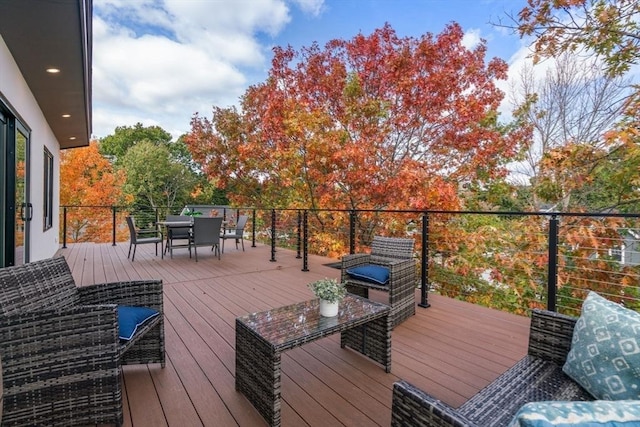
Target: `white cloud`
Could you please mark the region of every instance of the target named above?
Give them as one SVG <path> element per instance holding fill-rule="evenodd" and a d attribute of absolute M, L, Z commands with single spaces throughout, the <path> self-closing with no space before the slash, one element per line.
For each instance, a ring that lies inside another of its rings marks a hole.
<path fill-rule="evenodd" d="M 130 126 L 141 121 L 145 126 L 157 125 L 170 132 L 176 138 L 190 129 L 189 120 L 195 112 L 208 117 L 213 105 L 226 106 L 236 104 L 248 85 L 253 83 L 248 76 L 263 75 L 268 66 L 268 47 L 260 45 L 259 34 L 276 35 L 291 21 L 290 4 L 310 14 L 319 14 L 323 7 L 323 0 L 270 0 L 204 1 L 166 0 L 95 0 L 93 30 L 93 123 L 94 135 L 100 138 L 112 133 L 116 126 Z"/>
<path fill-rule="evenodd" d="M 480 29 L 472 29 L 465 32 L 461 44 L 466 48 L 471 50 L 477 46 L 481 41 Z"/>

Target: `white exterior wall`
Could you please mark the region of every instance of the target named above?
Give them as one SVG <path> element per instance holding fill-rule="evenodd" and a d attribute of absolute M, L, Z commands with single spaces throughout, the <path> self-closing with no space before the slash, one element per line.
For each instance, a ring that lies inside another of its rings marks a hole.
<path fill-rule="evenodd" d="M 31 91 L 23 78 L 4 41 L 0 35 L 0 100 L 7 103 L 12 112 L 30 131 L 30 176 L 29 185 L 30 201 L 33 207 L 33 218 L 30 224 L 29 248 L 30 252 L 29 260 L 33 261 L 53 256 L 59 248 L 59 244 L 60 180 L 60 146 L 39 107 Z M 54 176 L 53 227 L 45 231 L 43 222 L 44 208 L 44 178 L 43 174 L 44 156 L 44 146 L 50 151 L 54 158 Z"/>

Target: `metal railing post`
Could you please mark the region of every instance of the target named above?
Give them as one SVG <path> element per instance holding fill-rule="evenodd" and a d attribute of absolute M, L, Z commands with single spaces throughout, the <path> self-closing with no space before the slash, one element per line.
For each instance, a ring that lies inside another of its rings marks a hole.
<path fill-rule="evenodd" d="M 547 309 L 550 311 L 556 311 L 556 302 L 557 280 L 558 267 L 557 263 L 558 259 L 558 219 L 556 215 L 552 215 L 549 224 L 548 249 L 548 271 L 547 294 Z"/>
<path fill-rule="evenodd" d="M 256 247 L 256 208 L 252 209 L 252 247 Z"/>
<path fill-rule="evenodd" d="M 422 239 L 421 262 L 421 300 L 418 305 L 421 307 L 426 308 L 430 306 L 428 302 L 428 244 L 429 240 L 428 235 L 429 217 L 428 213 L 424 213 L 422 217 Z"/>
<path fill-rule="evenodd" d="M 117 208 L 116 206 L 112 206 L 112 246 L 116 246 L 116 214 Z"/>
<path fill-rule="evenodd" d="M 303 218 L 303 230 L 304 234 L 303 243 L 303 267 L 302 271 L 309 271 L 308 264 L 308 211 L 304 209 Z"/>
<path fill-rule="evenodd" d="M 66 205 L 63 209 L 63 244 L 62 248 L 67 248 L 67 209 Z"/>
<path fill-rule="evenodd" d="M 356 231 L 355 233 L 356 225 L 356 212 L 355 210 L 351 210 L 349 216 L 349 254 L 355 254 L 355 239 Z"/>
<path fill-rule="evenodd" d="M 272 208 L 271 235 L 271 257 L 270 261 L 275 263 L 276 259 L 275 257 L 276 247 L 276 210 Z"/>
<path fill-rule="evenodd" d="M 302 219 L 302 214 L 300 210 L 298 210 L 297 213 L 297 232 L 296 259 L 300 259 L 301 257 L 301 235 L 302 229 L 301 231 Z M 305 228 L 305 236 L 306 234 L 306 226 Z M 305 213 L 306 215 L 306 210 Z M 306 240 L 305 243 L 306 245 Z"/>

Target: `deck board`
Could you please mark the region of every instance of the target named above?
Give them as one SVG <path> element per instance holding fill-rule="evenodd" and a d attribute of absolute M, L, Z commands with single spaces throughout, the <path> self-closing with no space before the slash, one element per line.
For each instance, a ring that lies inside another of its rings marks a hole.
<path fill-rule="evenodd" d="M 235 318 L 245 314 L 294 303 L 314 297 L 305 284 L 324 277 L 339 278 L 339 270 L 325 265 L 337 260 L 310 255 L 307 272 L 295 251 L 278 249 L 275 262 L 271 260 L 270 246 L 245 242 L 245 252 L 230 245 L 220 259 L 201 248 L 197 264 L 185 249 L 175 250 L 173 258 L 156 256 L 154 245 L 142 245 L 137 248 L 135 263 L 127 259 L 128 241 L 116 244 L 73 243 L 58 252 L 68 260 L 78 285 L 155 278 L 163 279 L 167 365 L 163 370 L 159 365 L 127 366 L 123 369 L 123 394 L 125 401 L 125 426 L 258 426 L 266 424 L 255 409 L 235 388 Z M 394 329 L 392 336 L 392 371 L 387 374 L 379 365 L 351 350 L 340 348 L 339 335 L 330 336 L 284 353 L 282 357 L 282 426 L 388 426 L 391 418 L 391 392 L 394 381 L 405 379 L 453 406 L 458 406 L 526 354 L 529 319 L 430 294 L 431 308 L 417 308 L 417 314 Z M 371 298 L 383 302 L 387 294 L 372 292 Z"/>

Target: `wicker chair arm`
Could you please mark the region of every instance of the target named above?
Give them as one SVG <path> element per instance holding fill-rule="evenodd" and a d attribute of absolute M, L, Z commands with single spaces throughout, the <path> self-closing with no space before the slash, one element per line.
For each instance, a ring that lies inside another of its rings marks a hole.
<path fill-rule="evenodd" d="M 393 389 L 391 427 L 407 426 L 426 427 L 436 426 L 475 427 L 476 425 L 450 406 L 434 398 L 418 388 L 410 384 L 402 380 L 395 383 Z"/>
<path fill-rule="evenodd" d="M 369 263 L 371 256 L 368 254 L 350 254 L 342 257 L 342 268 L 350 268 L 361 265 Z"/>
<path fill-rule="evenodd" d="M 541 359 L 551 361 L 561 366 L 565 363 L 567 355 L 570 350 L 574 327 L 577 319 L 566 315 L 545 310 L 535 309 L 532 312 L 529 339 L 528 354 Z"/>
<path fill-rule="evenodd" d="M 162 280 L 135 280 L 137 281 L 113 282 L 79 287 L 78 290 L 82 304 L 115 304 L 137 306 L 145 306 L 163 312 L 163 289 Z"/>

